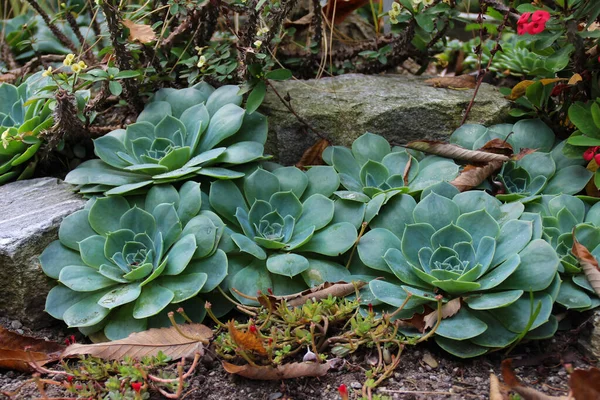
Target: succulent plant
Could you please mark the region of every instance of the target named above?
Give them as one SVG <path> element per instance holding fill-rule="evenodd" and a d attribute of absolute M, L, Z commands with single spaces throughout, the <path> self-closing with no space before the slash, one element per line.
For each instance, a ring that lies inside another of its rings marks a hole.
<path fill-rule="evenodd" d="M 470 191 L 462 193 L 447 183 L 442 183 L 425 190 L 421 201 L 416 206 L 407 201 L 405 208 L 406 212 L 388 216 L 398 232 L 403 232 L 399 236 L 384 228 L 372 229 L 361 238 L 357 248 L 360 259 L 366 266 L 384 273 L 396 275 L 397 281 L 372 280 L 369 285 L 372 295 L 380 302 L 398 307 L 406 300 L 408 292 L 412 294 L 404 309 L 409 310 L 426 304 L 435 309 L 435 294 L 442 294 L 445 301 L 460 298 L 461 308 L 456 314 L 442 320 L 435 333 L 436 342 L 445 350 L 460 357 L 473 357 L 491 350 L 505 347 L 518 340 L 520 334 L 527 330 L 530 338 L 551 336 L 557 328 L 557 321 L 550 315 L 560 282 L 557 272 L 560 261 L 552 246 L 542 239 L 541 216 L 523 211 L 525 207 L 520 203 L 503 204 L 485 191 Z M 539 311 L 530 322 L 532 306 Z"/>
<path fill-rule="evenodd" d="M 469 149 L 479 149 L 490 140 L 495 139 L 506 140 L 513 148 L 515 154 L 524 149 L 535 149 L 536 151 L 523 157 L 519 160 L 506 162 L 497 176 L 497 180 L 502 184 L 505 193 L 496 196 L 503 201 L 512 201 L 519 200 L 525 202 L 530 201 L 538 195 L 547 194 L 576 194 L 582 190 L 594 174 L 581 165 L 585 162 L 581 159 L 568 158 L 563 153 L 565 141 L 554 144 L 555 139 L 553 131 L 541 121 L 534 120 L 522 120 L 513 125 L 509 124 L 496 125 L 486 128 L 480 125 L 464 125 L 453 133 L 450 138 L 450 142 Z"/>
<path fill-rule="evenodd" d="M 335 282 L 351 275 L 344 267 L 336 263 L 336 257 L 350 249 L 357 239 L 357 228 L 349 222 L 336 220 L 334 200 L 328 199 L 339 186 L 339 180 L 334 168 L 326 166 L 319 166 L 310 168 L 306 173 L 294 167 L 281 167 L 270 172 L 264 169 L 258 169 L 243 179 L 235 182 L 222 180 L 212 183 L 209 195 L 210 204 L 217 214 L 229 223 L 224 240 L 230 240 L 228 256 L 230 264 L 230 287 L 248 296 L 255 296 L 258 290 L 266 293 L 269 289 L 276 294 L 291 294 L 327 281 Z M 240 301 L 250 304 L 253 302 L 233 291 Z"/>
<path fill-rule="evenodd" d="M 133 332 L 167 324 L 166 312 L 183 305 L 194 319 L 202 319 L 205 308 L 196 295 L 214 290 L 227 275 L 227 257 L 218 247 L 224 228 L 223 222 L 211 211 L 201 210 L 201 192 L 198 183 L 189 181 L 183 184 L 178 192 L 172 185 L 154 185 L 144 198 L 132 203 L 120 195 L 89 200 L 84 209 L 65 218 L 59 229 L 59 239 L 48 246 L 40 257 L 42 268 L 46 275 L 59 281 L 59 285 L 53 288 L 47 297 L 46 311 L 55 318 L 63 320 L 71 327 L 78 327 L 85 335 L 102 330 L 108 339 L 124 338 Z"/>
<path fill-rule="evenodd" d="M 103 192 L 107 195 L 118 195 L 142 192 L 153 185 L 189 179 L 199 175 L 220 179 L 232 179 L 241 177 L 245 174 L 230 168 L 242 164 L 265 159 L 263 155 L 267 132 L 267 123 L 265 117 L 256 112 L 248 115 L 240 106 L 243 97 L 237 95 L 239 88 L 235 86 L 223 86 L 216 90 L 206 84 L 199 84 L 192 88 L 159 90 L 134 123 L 94 140 L 95 154 L 100 158 L 85 162 L 67 175 L 66 182 L 77 185 L 80 192 L 89 194 Z"/>
<path fill-rule="evenodd" d="M 543 223 L 543 238 L 551 244 L 555 249 L 561 260 L 559 272 L 563 281 L 556 302 L 567 308 L 582 311 L 600 306 L 600 299 L 588 281 L 576 257 L 571 253 L 574 232 L 579 243 L 585 246 L 596 258 L 600 258 L 600 202 L 590 207 L 579 198 L 568 195 L 560 195 L 558 196 L 541 196 L 539 200 L 526 204 L 526 210 L 541 215 Z"/>
<path fill-rule="evenodd" d="M 326 163 L 334 167 L 339 174 L 342 186 L 348 191 L 339 192 L 340 198 L 357 198 L 366 195 L 370 198 L 379 193 L 392 190 L 400 190 L 404 192 L 415 192 L 441 181 L 450 181 L 458 175 L 459 168 L 453 161 L 440 157 L 434 156 L 416 157 L 416 151 L 412 154 L 401 148 L 396 147 L 392 149 L 387 140 L 380 136 L 370 133 L 365 133 L 354 141 L 351 149 L 340 146 L 329 146 L 323 153 L 323 158 Z"/>
<path fill-rule="evenodd" d="M 33 174 L 37 163 L 36 154 L 43 141 L 38 137 L 39 133 L 53 125 L 52 111 L 46 99 L 28 100 L 32 94 L 27 81 L 18 87 L 5 83 L 0 84 L 0 184 L 16 179 L 27 179 Z"/>

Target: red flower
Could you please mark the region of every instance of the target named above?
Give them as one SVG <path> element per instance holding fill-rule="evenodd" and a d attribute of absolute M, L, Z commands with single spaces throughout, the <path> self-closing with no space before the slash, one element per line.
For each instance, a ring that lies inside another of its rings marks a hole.
<path fill-rule="evenodd" d="M 72 383 L 74 378 L 72 377 L 74 376 L 68 375 L 67 374 L 66 378 L 69 383 Z"/>
<path fill-rule="evenodd" d="M 600 166 L 600 154 L 596 154 L 594 157 L 594 159 L 596 163 L 596 164 Z"/>
<path fill-rule="evenodd" d="M 249 329 L 251 333 L 256 334 L 257 334 L 257 329 L 255 325 L 253 324 L 251 325 L 250 325 Z"/>
<path fill-rule="evenodd" d="M 142 383 L 140 382 L 132 382 L 131 385 L 132 389 L 136 392 L 139 393 L 141 389 L 142 385 Z"/>
<path fill-rule="evenodd" d="M 532 17 L 532 21 L 535 22 L 544 22 L 548 21 L 551 17 L 550 13 L 546 11 L 542 10 L 538 10 L 533 13 Z"/>
<path fill-rule="evenodd" d="M 557 96 L 570 87 L 570 85 L 566 84 L 557 84 L 553 89 L 551 93 L 551 96 Z"/>
<path fill-rule="evenodd" d="M 348 389 L 346 385 L 345 384 L 341 384 L 338 388 L 338 392 L 339 392 L 342 399 L 343 400 L 348 400 Z"/>
<path fill-rule="evenodd" d="M 517 31 L 518 35 L 522 35 L 526 34 L 527 30 L 527 28 L 528 24 L 526 23 L 522 24 L 519 24 L 517 27 Z"/>
<path fill-rule="evenodd" d="M 527 26 L 527 33 L 531 34 L 532 35 L 538 34 L 544 31 L 545 29 L 545 22 L 537 22 L 536 21 L 529 23 Z"/>
<path fill-rule="evenodd" d="M 524 12 L 520 17 L 517 23 L 517 25 L 522 25 L 527 23 L 531 14 L 530 12 Z"/>
<path fill-rule="evenodd" d="M 584 152 L 583 157 L 586 162 L 588 162 L 592 160 L 596 154 L 596 148 L 594 147 L 590 147 Z"/>

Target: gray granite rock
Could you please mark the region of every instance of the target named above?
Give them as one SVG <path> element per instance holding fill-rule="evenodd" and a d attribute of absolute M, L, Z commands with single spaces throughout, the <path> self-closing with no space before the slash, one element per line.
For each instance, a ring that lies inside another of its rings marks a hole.
<path fill-rule="evenodd" d="M 402 75 L 370 75 L 349 74 L 331 78 L 324 78 L 319 80 L 272 82 L 281 96 L 291 95 L 293 109 L 314 127 L 326 134 L 333 144 L 349 146 L 354 139 L 367 131 L 382 135 L 392 142 L 403 144 L 415 139 L 444 139 L 460 125 L 464 111 L 472 97 L 474 90 L 459 90 L 436 88 L 424 83 L 425 78 Z M 305 150 L 318 140 L 293 114 L 289 112 L 272 90 L 269 90 L 260 111 L 269 117 L 269 137 L 266 151 L 276 156 L 281 163 L 292 164 L 298 161 Z M 495 87 L 483 83 L 479 91 L 473 108 L 470 113 L 468 122 L 488 125 L 508 121 L 509 104 Z"/>
<path fill-rule="evenodd" d="M 72 192 L 70 186 L 55 178 L 41 178 L 10 183 L 0 186 L 0 286 L 2 293 L 0 304 L 0 315 L 26 323 L 30 327 L 37 328 L 49 323 L 53 319 L 44 312 L 45 298 L 52 285 L 41 270 L 38 257 L 50 242 L 57 239 L 58 228 L 63 218 L 84 207 L 85 200 Z"/>

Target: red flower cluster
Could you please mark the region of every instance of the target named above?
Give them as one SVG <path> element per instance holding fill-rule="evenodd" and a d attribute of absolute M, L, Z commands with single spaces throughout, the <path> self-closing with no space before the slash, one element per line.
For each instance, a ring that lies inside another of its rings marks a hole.
<path fill-rule="evenodd" d="M 532 13 L 528 12 L 521 15 L 517 23 L 517 32 L 519 35 L 523 35 L 526 33 L 533 35 L 538 34 L 544 31 L 546 26 L 546 23 L 551 17 L 549 12 L 542 10 L 538 10 Z"/>
<path fill-rule="evenodd" d="M 600 146 L 594 146 L 596 147 L 591 147 L 586 150 L 583 155 L 584 160 L 587 162 L 591 161 L 593 159 L 595 160 L 596 164 L 600 165 Z"/>
<path fill-rule="evenodd" d="M 132 382 L 131 385 L 132 389 L 136 392 L 139 393 L 142 387 L 142 383 L 140 382 Z"/>

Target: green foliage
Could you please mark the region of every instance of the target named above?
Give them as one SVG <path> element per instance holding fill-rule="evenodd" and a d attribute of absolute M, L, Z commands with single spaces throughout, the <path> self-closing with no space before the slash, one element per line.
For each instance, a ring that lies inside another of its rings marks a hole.
<path fill-rule="evenodd" d="M 55 318 L 63 320 L 71 327 L 77 327 L 86 335 L 102 330 L 110 340 L 123 338 L 132 333 L 152 327 L 168 326 L 167 312 L 182 306 L 191 311 L 190 317 L 197 321 L 201 321 L 205 313 L 203 303 L 196 295 L 214 290 L 227 275 L 228 262 L 224 252 L 218 248 L 225 225 L 213 212 L 201 209 L 201 194 L 199 184 L 190 181 L 183 184 L 178 192 L 172 185 L 159 185 L 152 187 L 145 198 L 128 200 L 119 196 L 91 199 L 85 208 L 65 218 L 59 229 L 59 240 L 50 244 L 40 256 L 43 271 L 50 277 L 59 281 L 59 285 L 50 290 L 46 304 L 46 311 Z"/>
<path fill-rule="evenodd" d="M 376 228 L 364 235 L 357 248 L 360 259 L 369 268 L 395 275 L 396 282 L 372 280 L 369 287 L 374 297 L 380 302 L 397 307 L 402 305 L 411 293 L 403 311 L 408 319 L 412 314 L 423 312 L 423 305 L 432 305 L 437 294 L 443 294 L 445 301 L 460 298 L 462 304 L 458 313 L 442 320 L 435 333 L 436 342 L 447 351 L 460 357 L 473 357 L 494 349 L 506 347 L 518 340 L 520 334 L 527 334 L 531 337 L 549 337 L 557 329 L 557 322 L 550 314 L 559 283 L 557 273 L 560 260 L 552 246 L 542 239 L 542 222 L 540 216 L 524 212 L 521 203 L 503 204 L 485 192 L 475 191 L 460 193 L 449 184 L 441 183 L 424 191 L 422 200 L 416 205 L 406 206 L 409 212 L 395 217 L 390 223 L 395 226 L 395 233 L 387 229 Z M 529 311 L 533 300 L 533 309 L 540 307 L 536 316 Z"/>
<path fill-rule="evenodd" d="M 258 169 L 244 179 L 236 182 L 223 180 L 211 183 L 209 199 L 211 206 L 219 216 L 228 222 L 227 235 L 229 254 L 231 287 L 250 296 L 255 296 L 258 290 L 266 293 L 270 289 L 277 295 L 296 293 L 310 286 L 347 279 L 349 273 L 343 266 L 335 262 L 337 257 L 351 248 L 357 238 L 356 226 L 346 221 L 335 219 L 335 202 L 329 198 L 339 186 L 339 178 L 332 167 L 318 166 L 304 172 L 294 167 L 280 167 L 271 172 L 264 169 Z M 256 303 L 233 292 L 241 302 L 251 304 Z"/>
<path fill-rule="evenodd" d="M 377 194 L 390 191 L 403 192 L 417 192 L 440 181 L 450 181 L 458 175 L 458 166 L 450 160 L 441 157 L 433 156 L 419 157 L 401 148 L 391 148 L 390 144 L 381 136 L 370 133 L 366 133 L 354 141 L 351 149 L 340 146 L 330 146 L 323 153 L 323 159 L 328 165 L 332 165 L 339 174 L 341 185 L 348 191 L 336 192 L 337 196 L 343 199 L 366 202 Z"/>
<path fill-rule="evenodd" d="M 122 195 L 143 191 L 153 185 L 189 179 L 198 175 L 221 179 L 233 179 L 241 177 L 245 174 L 232 168 L 242 164 L 262 160 L 267 131 L 266 119 L 259 113 L 247 113 L 240 106 L 243 98 L 237 94 L 239 88 L 235 86 L 224 86 L 216 90 L 204 83 L 193 87 L 179 90 L 173 89 L 160 89 L 135 122 L 124 129 L 116 130 L 94 141 L 95 154 L 101 159 L 87 161 L 66 176 L 65 181 L 78 186 L 79 191 L 86 194 L 103 192 L 107 195 Z"/>
<path fill-rule="evenodd" d="M 41 132 L 51 127 L 53 123 L 52 111 L 49 103 L 44 99 L 32 99 L 33 91 L 26 82 L 17 87 L 6 83 L 0 84 L 0 184 L 15 179 L 26 179 L 32 176 L 37 163 L 36 153 L 42 144 L 42 140 L 38 137 Z"/>
<path fill-rule="evenodd" d="M 580 156 L 587 149 L 591 149 L 600 146 L 600 98 L 596 98 L 595 101 L 590 101 L 586 103 L 576 102 L 569 107 L 568 115 L 571 122 L 575 125 L 576 129 L 567 140 L 569 147 L 565 149 L 573 156 Z M 594 171 L 594 183 L 596 188 L 600 189 L 600 170 L 597 168 L 598 164 L 594 159 L 590 159 L 590 165 Z M 593 154 L 598 151 L 592 151 Z"/>

